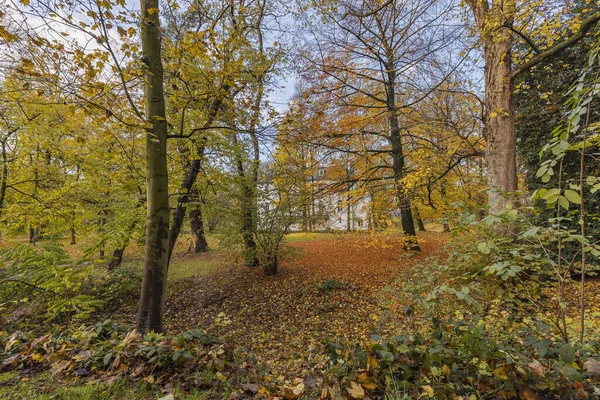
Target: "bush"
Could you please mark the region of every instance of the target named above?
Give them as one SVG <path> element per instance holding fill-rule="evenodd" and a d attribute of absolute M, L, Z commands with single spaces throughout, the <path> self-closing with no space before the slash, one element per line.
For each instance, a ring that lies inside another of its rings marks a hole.
<path fill-rule="evenodd" d="M 82 293 L 81 288 L 89 279 L 92 269 L 92 265 L 83 261 L 75 262 L 71 261 L 62 247 L 57 244 L 46 244 L 40 245 L 22 244 L 0 252 L 0 296 L 2 300 L 0 308 L 4 317 L 10 320 L 10 314 L 16 312 L 26 304 L 33 301 L 34 305 L 31 311 L 37 311 L 48 322 L 63 318 L 73 317 L 79 319 L 87 318 L 102 302 L 91 295 Z"/>

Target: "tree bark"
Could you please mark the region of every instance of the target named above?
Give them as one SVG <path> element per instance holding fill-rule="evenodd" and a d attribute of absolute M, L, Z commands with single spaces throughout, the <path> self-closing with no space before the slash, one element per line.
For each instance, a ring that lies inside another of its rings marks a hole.
<path fill-rule="evenodd" d="M 492 210 L 499 210 L 505 207 L 510 198 L 505 194 L 515 192 L 517 188 L 516 149 L 516 132 L 514 99 L 511 75 L 512 34 L 509 29 L 505 28 L 497 32 L 496 39 L 484 45 L 485 71 L 485 112 L 484 119 L 486 142 L 486 159 L 488 166 L 488 187 L 490 187 L 488 202 Z"/>
<path fill-rule="evenodd" d="M 107 268 L 109 272 L 113 272 L 118 268 L 119 268 L 122 263 L 124 253 L 126 246 L 124 245 L 125 246 L 118 247 L 113 250 L 113 253 L 111 259 L 108 264 Z"/>
<path fill-rule="evenodd" d="M 394 183 L 396 187 L 396 193 L 401 216 L 401 222 L 404 239 L 404 245 L 407 250 L 417 251 L 421 251 L 416 237 L 416 233 L 411 208 L 411 203 L 404 190 L 402 181 L 404 177 L 404 167 L 405 163 L 401 138 L 401 132 L 396 104 L 395 91 L 395 84 L 396 80 L 394 68 L 389 68 L 388 75 L 388 80 L 386 89 L 388 113 L 388 119 L 390 130 L 389 140 L 391 145 L 391 151 L 393 159 L 393 165 Z M 392 59 L 393 55 L 389 54 L 388 59 Z"/>
<path fill-rule="evenodd" d="M 512 23 L 516 10 L 516 2 L 512 0 L 491 5 L 487 0 L 469 0 L 469 5 L 474 15 L 480 34 L 483 50 L 485 65 L 484 77 L 485 81 L 485 97 L 484 134 L 486 141 L 486 160 L 488 167 L 488 187 L 490 188 L 488 202 L 491 211 L 497 211 L 503 208 L 509 200 L 504 194 L 517 191 L 516 154 L 516 132 L 514 102 L 512 79 L 512 54 L 513 34 L 509 27 Z M 503 26 L 496 26 L 498 17 L 503 21 Z"/>
<path fill-rule="evenodd" d="M 263 272 L 265 276 L 271 276 L 277 274 L 278 270 L 278 258 L 276 254 L 274 255 L 270 255 L 263 260 Z"/>
<path fill-rule="evenodd" d="M 31 244 L 35 244 L 39 241 L 40 237 L 40 229 L 38 228 L 30 227 L 29 230 L 29 243 Z"/>
<path fill-rule="evenodd" d="M 176 209 L 173 212 L 173 219 L 170 227 L 169 238 L 168 258 L 171 258 L 176 242 L 181 230 L 189 201 L 190 193 L 199 173 L 201 165 L 201 161 L 204 153 L 204 146 L 202 145 L 196 150 L 202 153 L 201 154 L 197 154 L 195 159 L 190 163 L 188 165 L 187 171 L 179 190 L 180 190 Z"/>
<path fill-rule="evenodd" d="M 424 232 L 426 231 L 423 220 L 422 220 L 421 216 L 417 207 L 415 205 L 414 209 L 415 213 L 415 217 L 417 224 L 417 229 L 420 231 Z"/>
<path fill-rule="evenodd" d="M 74 227 L 72 226 L 70 230 L 70 234 L 71 238 L 70 243 L 71 245 L 75 245 L 76 243 L 76 232 Z"/>
<path fill-rule="evenodd" d="M 142 60 L 144 64 L 144 88 L 147 124 L 146 133 L 146 157 L 147 209 L 144 271 L 136 329 L 141 333 L 152 331 L 160 332 L 162 329 L 164 302 L 169 254 L 169 203 L 166 143 L 168 133 L 167 129 L 163 83 L 163 69 L 161 55 L 161 44 L 158 0 L 140 0 L 141 22 Z"/>
<path fill-rule="evenodd" d="M 192 188 L 191 199 L 194 203 L 194 204 L 189 211 L 189 215 L 191 230 L 192 240 L 188 251 L 192 253 L 199 253 L 208 251 L 208 244 L 205 236 L 203 219 L 201 205 L 198 190 Z"/>

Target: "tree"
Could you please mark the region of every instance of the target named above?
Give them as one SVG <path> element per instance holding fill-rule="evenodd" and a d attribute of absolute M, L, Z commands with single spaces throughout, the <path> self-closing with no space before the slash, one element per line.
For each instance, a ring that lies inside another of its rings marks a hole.
<path fill-rule="evenodd" d="M 480 41 L 483 48 L 485 91 L 485 107 L 484 120 L 486 143 L 486 159 L 488 166 L 488 186 L 494 189 L 489 195 L 489 203 L 493 211 L 504 207 L 507 201 L 503 193 L 516 191 L 518 187 L 516 158 L 517 154 L 514 91 L 514 81 L 517 76 L 582 39 L 600 19 L 600 12 L 593 13 L 584 21 L 570 20 L 566 25 L 574 28 L 571 36 L 555 44 L 553 36 L 556 34 L 543 25 L 549 20 L 554 4 L 540 7 L 537 1 L 497 0 L 468 0 L 467 2 L 474 16 Z M 514 48 L 515 34 L 532 50 L 519 60 L 515 60 L 517 55 Z M 526 31 L 531 20 L 541 20 L 538 31 L 528 35 Z M 534 41 L 536 35 L 545 39 L 541 51 Z"/>
<path fill-rule="evenodd" d="M 403 114 L 429 95 L 437 85 L 444 81 L 447 74 L 438 75 L 439 70 L 432 68 L 430 63 L 444 49 L 452 45 L 454 32 L 445 28 L 441 22 L 452 8 L 452 4 L 442 5 L 435 1 L 424 0 L 410 3 L 390 1 L 383 4 L 373 1 L 358 2 L 352 1 L 343 2 L 332 9 L 324 5 L 318 10 L 327 22 L 313 29 L 316 37 L 315 56 L 308 58 L 309 66 L 322 75 L 322 91 L 331 92 L 331 98 L 346 108 L 356 108 L 364 120 L 371 119 L 371 124 L 385 129 L 361 129 L 351 135 L 376 136 L 387 141 L 390 148 L 378 150 L 389 155 L 398 204 L 401 211 L 402 228 L 406 238 L 406 248 L 419 251 L 411 207 L 411 201 L 404 184 L 406 173 L 405 146 L 403 134 Z"/>
<path fill-rule="evenodd" d="M 136 328 L 139 332 L 162 331 L 162 322 L 169 255 L 169 204 L 167 160 L 167 149 L 166 144 L 168 136 L 163 81 L 159 11 L 158 0 L 141 0 L 140 27 L 142 47 L 142 60 L 144 64 L 144 85 L 147 127 L 146 147 L 147 203 L 146 236 L 144 270 L 139 310 Z"/>

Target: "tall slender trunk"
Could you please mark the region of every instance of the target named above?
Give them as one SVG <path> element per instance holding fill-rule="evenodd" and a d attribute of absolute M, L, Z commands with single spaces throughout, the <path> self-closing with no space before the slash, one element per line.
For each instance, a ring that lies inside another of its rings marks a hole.
<path fill-rule="evenodd" d="M 400 128 L 398 122 L 396 109 L 390 111 L 390 116 L 389 120 L 391 128 L 391 132 L 390 139 L 392 146 L 394 180 L 396 188 L 396 193 L 401 216 L 401 223 L 404 236 L 405 245 L 406 249 L 416 251 L 421 251 L 416 238 L 416 232 L 413 219 L 410 200 L 405 193 L 402 181 L 404 177 L 404 160 L 402 144 L 401 145 Z"/>
<path fill-rule="evenodd" d="M 8 172 L 8 164 L 6 146 L 6 139 L 1 142 L 2 156 L 2 175 L 0 185 L 0 218 L 2 215 L 7 188 Z M 0 241 L 1 239 L 1 232 L 0 234 Z"/>
<path fill-rule="evenodd" d="M 169 207 L 168 178 L 166 144 L 168 133 L 167 129 L 163 83 L 163 69 L 161 55 L 161 44 L 158 0 L 141 0 L 141 36 L 144 67 L 144 88 L 147 124 L 146 133 L 146 160 L 147 208 L 145 258 L 139 311 L 137 321 L 137 330 L 142 333 L 150 331 L 162 331 L 162 326 L 168 263 L 169 259 Z"/>
<path fill-rule="evenodd" d="M 398 110 L 396 103 L 396 98 L 395 94 L 396 84 L 395 54 L 393 49 L 385 42 L 387 63 L 385 65 L 387 71 L 387 81 L 385 85 L 386 95 L 386 103 L 390 133 L 388 139 L 391 145 L 391 154 L 393 158 L 392 166 L 397 198 L 401 216 L 401 222 L 404 239 L 404 243 L 405 249 L 415 251 L 421 251 L 418 242 L 411 209 L 411 202 L 404 189 L 403 181 L 405 174 L 404 168 L 405 164 Z"/>
<path fill-rule="evenodd" d="M 99 231 L 102 238 L 102 239 L 99 250 L 99 258 L 102 259 L 105 257 L 105 246 L 104 242 L 105 226 L 107 222 L 107 212 L 106 210 L 102 210 L 101 215 L 99 222 Z"/>
<path fill-rule="evenodd" d="M 173 213 L 172 221 L 169 234 L 169 261 L 172 255 L 173 250 L 181 230 L 189 201 L 189 195 L 200 171 L 206 148 L 207 138 L 202 136 L 196 143 L 196 153 L 193 160 L 184 164 L 185 173 L 184 178 L 180 186 L 177 205 Z M 211 102 L 206 122 L 203 124 L 203 128 L 209 127 L 214 121 L 223 104 L 224 99 L 228 94 L 230 89 L 230 85 L 224 85 L 220 93 Z"/>
<path fill-rule="evenodd" d="M 187 166 L 187 170 L 183 181 L 180 186 L 178 199 L 176 208 L 173 212 L 172 222 L 170 228 L 169 237 L 168 258 L 171 258 L 176 242 L 181 230 L 185 216 L 190 197 L 190 193 L 199 173 L 201 165 L 201 161 L 204 153 L 204 145 L 200 145 L 196 150 L 202 154 L 197 154 L 195 159 L 190 162 Z"/>
<path fill-rule="evenodd" d="M 238 176 L 240 180 L 241 190 L 241 223 L 240 230 L 244 246 L 244 264 L 247 266 L 255 266 L 259 265 L 257 253 L 257 244 L 254 236 L 256 227 L 255 220 L 255 208 L 253 207 L 256 203 L 255 198 L 255 188 L 249 180 L 245 173 L 241 151 L 237 138 L 237 133 L 233 132 L 232 137 L 235 148 L 235 159 Z"/>
<path fill-rule="evenodd" d="M 189 211 L 189 215 L 192 238 L 188 252 L 199 253 L 208 251 L 208 244 L 205 236 L 203 218 L 199 192 L 197 188 L 193 188 L 189 199 L 194 203 Z"/>
<path fill-rule="evenodd" d="M 70 236 L 71 238 L 70 243 L 71 245 L 75 245 L 76 243 L 76 234 L 75 227 L 72 225 L 70 229 Z"/>

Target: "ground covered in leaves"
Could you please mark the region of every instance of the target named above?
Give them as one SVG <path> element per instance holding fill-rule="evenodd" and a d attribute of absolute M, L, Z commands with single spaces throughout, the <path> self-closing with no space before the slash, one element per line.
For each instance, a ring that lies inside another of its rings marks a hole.
<path fill-rule="evenodd" d="M 373 333 L 391 333 L 403 319 L 402 309 L 398 309 L 398 321 L 388 321 L 381 319 L 382 311 L 391 311 L 382 307 L 382 289 L 400 275 L 411 274 L 411 270 L 421 260 L 440 253 L 445 240 L 445 235 L 432 232 L 420 236 L 422 253 L 410 258 L 402 250 L 402 239 L 398 236 L 328 234 L 295 236 L 290 238 L 288 255 L 281 264 L 279 273 L 272 277 L 264 277 L 260 269 L 245 267 L 228 258 L 227 252 L 217 250 L 198 255 L 179 255 L 174 261 L 175 265 L 184 265 L 191 271 L 198 265 L 221 265 L 204 274 L 187 276 L 172 282 L 166 310 L 166 327 L 169 332 L 181 332 L 200 328 L 222 337 L 227 341 L 243 346 L 256 355 L 258 363 L 265 364 L 274 373 L 299 374 L 307 362 L 314 362 L 313 355 L 322 355 L 324 345 L 329 338 L 345 337 L 353 341 L 363 340 Z"/>

